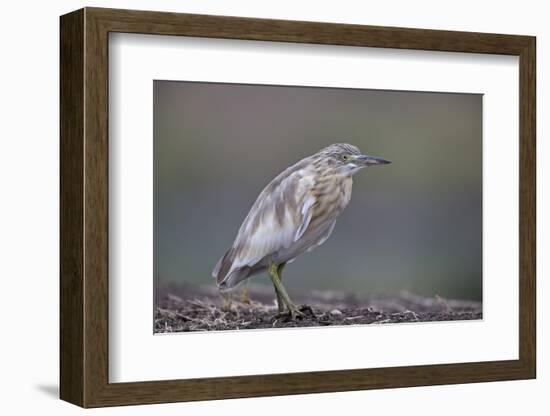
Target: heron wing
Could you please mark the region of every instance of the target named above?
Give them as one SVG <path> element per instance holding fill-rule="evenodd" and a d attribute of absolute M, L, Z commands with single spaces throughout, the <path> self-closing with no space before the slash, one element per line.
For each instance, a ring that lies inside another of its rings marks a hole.
<path fill-rule="evenodd" d="M 310 223 L 316 199 L 312 192 L 315 183 L 313 173 L 304 168 L 295 170 L 288 174 L 282 173 L 283 178 L 277 177 L 260 194 L 240 228 L 233 246 L 235 251 L 231 269 L 234 270 L 241 267 L 252 267 L 266 257 L 288 247 L 302 236 Z"/>

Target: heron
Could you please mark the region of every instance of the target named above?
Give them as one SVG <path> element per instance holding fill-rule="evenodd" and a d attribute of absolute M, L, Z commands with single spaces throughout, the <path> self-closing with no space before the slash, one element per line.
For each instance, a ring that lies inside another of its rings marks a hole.
<path fill-rule="evenodd" d="M 279 315 L 285 313 L 285 306 L 292 319 L 302 317 L 303 313 L 291 300 L 282 282 L 282 273 L 285 265 L 293 262 L 298 256 L 311 251 L 325 242 L 332 233 L 337 219 L 351 200 L 353 175 L 365 167 L 389 164 L 388 160 L 362 154 L 356 146 L 345 143 L 336 143 L 322 149 L 316 153 L 301 160 L 289 167 L 269 182 L 256 199 L 240 227 L 232 245 L 218 261 L 212 273 L 220 292 L 227 292 L 246 279 L 267 270 L 275 291 Z"/>

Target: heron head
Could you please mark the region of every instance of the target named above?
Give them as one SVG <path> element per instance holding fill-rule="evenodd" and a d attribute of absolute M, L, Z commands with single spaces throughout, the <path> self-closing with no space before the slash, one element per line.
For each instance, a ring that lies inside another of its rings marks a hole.
<path fill-rule="evenodd" d="M 334 165 L 343 174 L 351 175 L 363 168 L 371 166 L 383 165 L 391 163 L 390 161 L 377 157 L 362 154 L 362 153 L 356 146 L 343 143 L 338 143 L 329 146 L 319 152 L 319 155 L 327 161 L 330 165 Z"/>

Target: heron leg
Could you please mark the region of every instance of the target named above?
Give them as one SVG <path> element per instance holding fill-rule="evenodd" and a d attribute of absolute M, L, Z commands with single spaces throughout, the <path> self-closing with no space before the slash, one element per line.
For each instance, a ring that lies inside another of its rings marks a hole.
<path fill-rule="evenodd" d="M 290 299 L 283 285 L 279 276 L 279 266 L 273 263 L 271 263 L 268 269 L 268 272 L 274 286 L 279 304 L 279 312 L 282 309 L 281 302 L 286 306 L 292 318 L 294 319 L 299 316 L 303 316 L 303 314 Z"/>
<path fill-rule="evenodd" d="M 285 306 L 284 301 L 279 293 L 276 288 L 276 290 L 278 309 L 279 313 L 283 313 L 284 311 Z M 287 263 L 282 263 L 278 266 L 277 271 L 277 273 L 282 286 L 282 272 L 286 264 Z"/>
<path fill-rule="evenodd" d="M 242 290 L 240 295 L 240 299 L 241 303 L 248 304 L 252 303 L 251 302 L 248 285 L 249 281 L 250 280 L 246 280 L 245 282 L 245 286 Z"/>
<path fill-rule="evenodd" d="M 222 299 L 222 305 L 221 309 L 224 311 L 230 311 L 232 307 L 232 297 L 231 293 L 228 292 L 226 293 L 221 292 L 220 295 Z"/>

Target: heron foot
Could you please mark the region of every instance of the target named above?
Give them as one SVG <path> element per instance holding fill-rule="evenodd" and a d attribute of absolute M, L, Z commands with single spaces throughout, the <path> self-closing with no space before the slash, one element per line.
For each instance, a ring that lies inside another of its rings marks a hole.
<path fill-rule="evenodd" d="M 291 320 L 303 319 L 305 316 L 305 314 L 299 309 L 294 305 L 290 305 L 288 313 L 290 314 Z"/>
<path fill-rule="evenodd" d="M 289 310 L 275 314 L 274 317 L 275 320 L 280 320 L 284 322 L 296 321 L 297 320 L 312 318 L 317 318 L 313 311 L 311 307 L 307 305 L 303 305 L 298 308 L 293 304 Z"/>
<path fill-rule="evenodd" d="M 287 322 L 291 322 L 300 320 L 305 318 L 305 314 L 300 311 L 300 310 L 297 309 L 292 311 L 278 312 L 278 313 L 274 315 L 273 319 L 275 322 L 278 321 L 286 323 Z"/>

